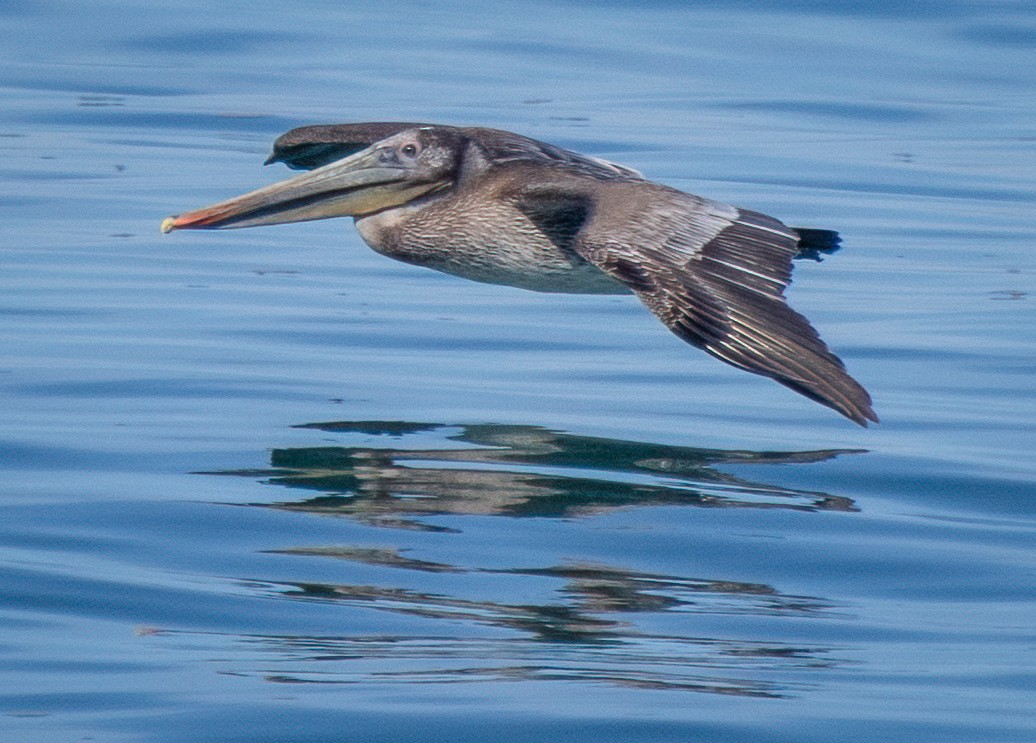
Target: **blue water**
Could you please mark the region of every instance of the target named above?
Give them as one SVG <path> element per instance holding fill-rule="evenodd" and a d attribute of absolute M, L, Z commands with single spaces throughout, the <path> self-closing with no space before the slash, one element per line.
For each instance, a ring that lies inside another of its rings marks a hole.
<path fill-rule="evenodd" d="M 0 235 L 0 741 L 685 741 L 1030 741 L 1036 739 L 1036 311 L 1036 9 L 1029 3 L 755 2 L 350 4 L 15 1 L 0 5 Z M 820 263 L 798 262 L 789 296 L 874 396 L 882 424 L 865 430 L 769 381 L 726 367 L 677 340 L 631 297 L 543 295 L 465 281 L 377 257 L 344 220 L 217 233 L 158 234 L 162 217 L 258 187 L 288 172 L 260 167 L 276 134 L 298 124 L 397 119 L 500 127 L 629 165 L 664 183 L 807 225 L 839 229 L 845 247 Z"/>

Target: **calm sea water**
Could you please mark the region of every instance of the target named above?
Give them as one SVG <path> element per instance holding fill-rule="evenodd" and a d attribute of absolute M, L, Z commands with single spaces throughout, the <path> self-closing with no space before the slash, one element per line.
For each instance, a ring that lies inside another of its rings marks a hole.
<path fill-rule="evenodd" d="M 587 3 L 310 4 L 19 0 L 0 5 L 0 235 L 0 739 L 7 741 L 677 741 L 1031 741 L 1036 739 L 1036 309 L 1036 10 L 1030 2 L 801 2 Z M 161 218 L 272 182 L 286 171 L 259 167 L 274 136 L 295 124 L 394 119 L 498 126 L 627 164 L 662 182 L 805 224 L 840 229 L 845 248 L 821 263 L 799 263 L 790 296 L 873 394 L 883 424 L 864 430 L 768 381 L 730 369 L 676 340 L 630 297 L 549 296 L 472 283 L 392 262 L 368 251 L 345 220 L 223 233 L 159 235 Z"/>

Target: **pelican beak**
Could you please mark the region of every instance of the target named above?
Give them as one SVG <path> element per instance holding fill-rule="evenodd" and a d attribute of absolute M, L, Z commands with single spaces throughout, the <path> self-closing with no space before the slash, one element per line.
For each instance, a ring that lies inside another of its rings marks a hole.
<path fill-rule="evenodd" d="M 393 149 L 375 145 L 353 155 L 289 179 L 213 205 L 167 218 L 162 222 L 161 229 L 164 234 L 181 229 L 229 229 L 322 219 L 343 216 L 359 216 L 402 204 L 444 185 L 442 180 L 431 181 L 417 177 L 413 168 L 401 164 Z"/>

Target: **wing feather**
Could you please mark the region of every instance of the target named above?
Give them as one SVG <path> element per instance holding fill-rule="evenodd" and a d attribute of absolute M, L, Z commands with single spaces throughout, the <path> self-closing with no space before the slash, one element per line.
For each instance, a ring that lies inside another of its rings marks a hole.
<path fill-rule="evenodd" d="M 808 321 L 788 305 L 783 294 L 791 279 L 792 259 L 798 252 L 798 234 L 769 216 L 712 202 L 649 183 L 621 183 L 597 187 L 598 192 L 611 190 L 617 193 L 602 196 L 575 244 L 576 251 L 625 284 L 678 336 L 733 366 L 770 378 L 833 409 L 862 425 L 877 420 L 867 391 L 848 374 L 841 360 L 830 351 Z"/>

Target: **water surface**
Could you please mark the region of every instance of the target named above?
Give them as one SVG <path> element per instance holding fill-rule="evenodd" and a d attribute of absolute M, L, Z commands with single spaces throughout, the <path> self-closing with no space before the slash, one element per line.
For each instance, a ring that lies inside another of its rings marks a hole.
<path fill-rule="evenodd" d="M 13 741 L 564 740 L 1028 741 L 1034 739 L 1034 505 L 1036 156 L 1036 13 L 1025 3 L 808 3 L 476 4 L 313 7 L 262 3 L 23 2 L 4 4 L 0 116 L 2 268 L 0 275 L 0 738 Z M 844 249 L 820 262 L 798 262 L 789 296 L 874 396 L 882 424 L 865 430 L 766 380 L 723 366 L 673 337 L 630 297 L 552 296 L 474 283 L 391 262 L 368 251 L 345 221 L 161 237 L 160 219 L 270 182 L 287 171 L 260 167 L 276 134 L 301 123 L 396 119 L 497 126 L 626 164 L 675 187 L 843 233 Z"/>

